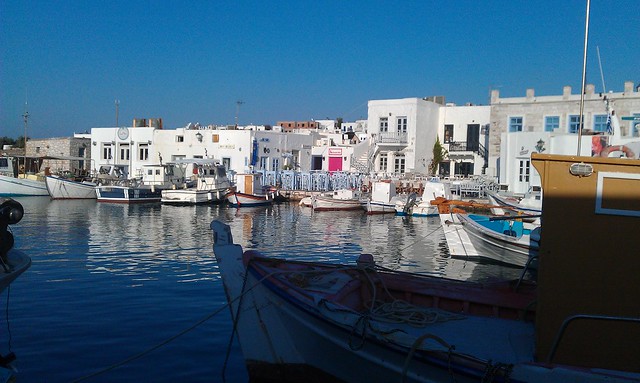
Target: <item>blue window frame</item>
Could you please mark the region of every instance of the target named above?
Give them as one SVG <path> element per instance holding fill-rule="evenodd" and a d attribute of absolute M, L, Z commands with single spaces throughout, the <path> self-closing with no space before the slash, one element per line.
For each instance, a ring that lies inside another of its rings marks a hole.
<path fill-rule="evenodd" d="M 570 115 L 569 118 L 569 124 L 568 129 L 569 133 L 578 133 L 578 131 L 580 124 L 580 119 L 579 115 Z"/>
<path fill-rule="evenodd" d="M 521 132 L 523 128 L 523 118 L 521 117 L 510 117 L 509 122 L 509 132 Z"/>
<path fill-rule="evenodd" d="M 606 132 L 607 130 L 607 116 L 608 115 L 605 114 L 601 115 L 594 115 L 594 121 L 593 128 L 594 132 Z"/>
<path fill-rule="evenodd" d="M 547 132 L 551 132 L 559 128 L 560 124 L 559 123 L 560 119 L 559 116 L 546 116 L 545 119 L 545 131 Z"/>

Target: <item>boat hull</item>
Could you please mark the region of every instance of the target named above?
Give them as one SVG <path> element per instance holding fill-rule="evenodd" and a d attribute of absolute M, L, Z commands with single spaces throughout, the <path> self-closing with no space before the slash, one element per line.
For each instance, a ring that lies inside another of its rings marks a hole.
<path fill-rule="evenodd" d="M 139 187 L 113 186 L 98 186 L 96 189 L 97 201 L 100 202 L 123 203 L 129 204 L 138 203 L 152 203 L 161 201 L 161 189 L 150 187 Z"/>
<path fill-rule="evenodd" d="M 171 189 L 163 190 L 161 194 L 161 202 L 164 204 L 212 204 L 219 203 L 225 200 L 225 198 L 228 192 L 228 189 L 207 190 L 198 190 L 191 188 L 193 189 Z"/>
<path fill-rule="evenodd" d="M 237 192 L 231 192 L 225 197 L 231 206 L 240 207 L 258 206 L 267 205 L 271 205 L 274 201 L 273 196 L 267 195 L 259 195 L 249 194 Z"/>
<path fill-rule="evenodd" d="M 97 184 L 85 182 L 79 182 L 54 176 L 46 176 L 45 181 L 46 187 L 51 198 L 54 199 L 97 199 L 96 190 Z"/>
<path fill-rule="evenodd" d="M 0 197 L 16 197 L 39 196 L 49 196 L 45 182 L 26 178 L 18 178 L 0 175 Z"/>
<path fill-rule="evenodd" d="M 362 202 L 357 199 L 340 199 L 329 197 L 318 195 L 320 196 L 315 196 L 312 200 L 312 207 L 314 211 L 348 211 L 363 210 Z"/>
<path fill-rule="evenodd" d="M 536 241 L 531 240 L 529 234 L 522 234 L 518 237 L 498 232 L 482 225 L 482 220 L 488 221 L 488 217 L 483 217 L 475 215 L 462 214 L 458 214 L 457 218 L 466 232 L 475 249 L 478 256 L 492 259 L 499 262 L 523 267 L 529 262 L 530 258 L 534 257 L 538 255 L 538 245 Z M 483 222 L 487 224 L 491 222 Z"/>

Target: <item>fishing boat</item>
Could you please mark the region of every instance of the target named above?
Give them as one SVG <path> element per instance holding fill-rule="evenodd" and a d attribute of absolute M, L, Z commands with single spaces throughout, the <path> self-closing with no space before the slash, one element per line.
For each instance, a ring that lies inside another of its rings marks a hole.
<path fill-rule="evenodd" d="M 363 210 L 362 202 L 363 202 L 358 191 L 350 189 L 341 189 L 313 196 L 311 202 L 313 211 L 338 211 Z"/>
<path fill-rule="evenodd" d="M 161 202 L 165 204 L 194 204 L 217 203 L 224 201 L 226 196 L 230 189 L 231 184 L 227 176 L 225 167 L 216 160 L 210 159 L 189 159 L 187 160 L 175 161 L 176 164 L 184 164 L 193 165 L 192 173 L 196 178 L 194 187 L 188 187 L 178 188 L 178 187 L 167 189 L 161 191 Z"/>
<path fill-rule="evenodd" d="M 523 213 L 533 215 L 540 215 L 542 208 L 542 197 L 540 192 L 531 192 L 520 198 L 502 195 L 497 192 L 490 190 L 486 190 L 485 192 L 491 204 L 496 205 L 496 206 L 492 211 L 497 215 L 519 213 Z"/>
<path fill-rule="evenodd" d="M 212 221 L 214 255 L 219 265 L 234 325 L 250 377 L 257 380 L 300 381 L 311 375 L 325 381 L 477 382 L 482 381 L 543 382 L 627 382 L 640 380 L 640 318 L 637 311 L 637 298 L 640 294 L 636 271 L 640 265 L 634 232 L 640 222 L 640 161 L 615 159 L 532 154 L 532 162 L 540 174 L 545 192 L 543 218 L 545 233 L 563 233 L 542 237 L 537 282 L 526 280 L 524 272 L 518 280 L 479 283 L 394 271 L 376 266 L 372 255 L 363 254 L 352 264 L 333 264 L 295 260 L 297 253 L 293 252 L 276 257 L 264 257 L 255 250 L 246 250 L 234 242 L 229 226 L 219 221 Z M 617 261 L 602 269 L 602 255 L 610 252 L 610 243 L 616 243 Z M 566 216 L 577 218 L 572 225 L 567 225 Z"/>
<path fill-rule="evenodd" d="M 259 173 L 241 173 L 236 175 L 236 180 L 235 185 L 225 197 L 231 206 L 240 207 L 244 207 L 265 205 L 269 205 L 273 204 L 275 197 L 275 191 L 269 190 L 262 185 L 262 175 Z"/>
<path fill-rule="evenodd" d="M 87 180 L 79 181 L 57 175 L 47 175 L 45 178 L 45 184 L 49 194 L 52 199 L 97 199 L 96 190 L 97 183 Z"/>
<path fill-rule="evenodd" d="M 110 181 L 105 184 L 99 184 L 96 188 L 97 202 L 126 203 L 146 203 L 161 202 L 162 190 L 169 189 L 178 185 L 184 185 L 185 181 L 184 173 L 173 163 L 153 165 L 144 165 L 142 168 L 142 176 L 138 178 L 134 178 L 121 181 Z"/>
<path fill-rule="evenodd" d="M 396 194 L 396 184 L 391 180 L 382 180 L 380 181 L 376 181 L 372 183 L 370 196 L 362 201 L 362 205 L 367 214 L 375 214 L 396 213 L 396 204 L 406 200 L 407 196 Z"/>
<path fill-rule="evenodd" d="M 475 256 L 487 258 L 499 262 L 523 267 L 530 263 L 530 259 L 538 257 L 541 226 L 529 223 L 517 218 L 508 216 L 491 216 L 479 214 L 465 214 L 455 213 L 455 222 L 459 222 L 467 234 L 476 252 Z"/>
<path fill-rule="evenodd" d="M 37 174 L 29 174 L 22 164 L 20 170 L 18 164 L 18 158 L 14 157 L 0 157 L 0 197 L 7 197 L 45 196 L 49 196 L 45 183 L 42 177 Z M 27 163 L 27 169 L 33 167 L 39 169 L 39 164 L 37 160 L 32 158 L 24 158 Z"/>

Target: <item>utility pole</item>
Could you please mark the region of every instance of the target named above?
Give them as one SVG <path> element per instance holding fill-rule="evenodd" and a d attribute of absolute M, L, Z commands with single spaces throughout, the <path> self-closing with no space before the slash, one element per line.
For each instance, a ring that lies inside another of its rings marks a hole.
<path fill-rule="evenodd" d="M 239 99 L 236 103 L 237 105 L 236 109 L 235 122 L 235 126 L 237 130 L 238 124 L 238 119 L 240 107 L 244 102 L 240 100 Z"/>
<path fill-rule="evenodd" d="M 120 103 L 118 99 L 116 99 L 115 102 L 116 120 L 116 127 L 118 127 L 119 121 L 118 119 L 119 115 L 119 103 Z"/>

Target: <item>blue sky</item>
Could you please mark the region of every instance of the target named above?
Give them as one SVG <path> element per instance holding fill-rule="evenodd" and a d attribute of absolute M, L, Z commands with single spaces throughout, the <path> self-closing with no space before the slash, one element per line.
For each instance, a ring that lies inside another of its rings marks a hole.
<path fill-rule="evenodd" d="M 242 100 L 237 121 L 241 124 L 273 124 L 280 120 L 304 120 L 342 117 L 346 122 L 367 117 L 367 100 L 445 95 L 447 102 L 487 104 L 491 87 L 499 89 L 503 98 L 524 96 L 527 88 L 534 88 L 537 95 L 561 94 L 563 86 L 570 85 L 579 94 L 582 66 L 586 1 L 408 1 L 398 2 L 358 1 L 152 1 L 122 0 L 58 1 L 0 0 L 0 136 L 16 137 L 23 135 L 25 100 L 30 114 L 28 136 L 35 138 L 67 136 L 96 127 L 116 126 L 115 100 L 119 100 L 119 125 L 130 125 L 133 118 L 162 118 L 167 129 L 185 126 L 189 122 L 205 124 L 234 124 L 238 100 Z M 622 92 L 624 81 L 640 82 L 640 0 L 591 1 L 587 81 L 603 91 L 596 47 L 599 47 L 606 89 Z"/>

